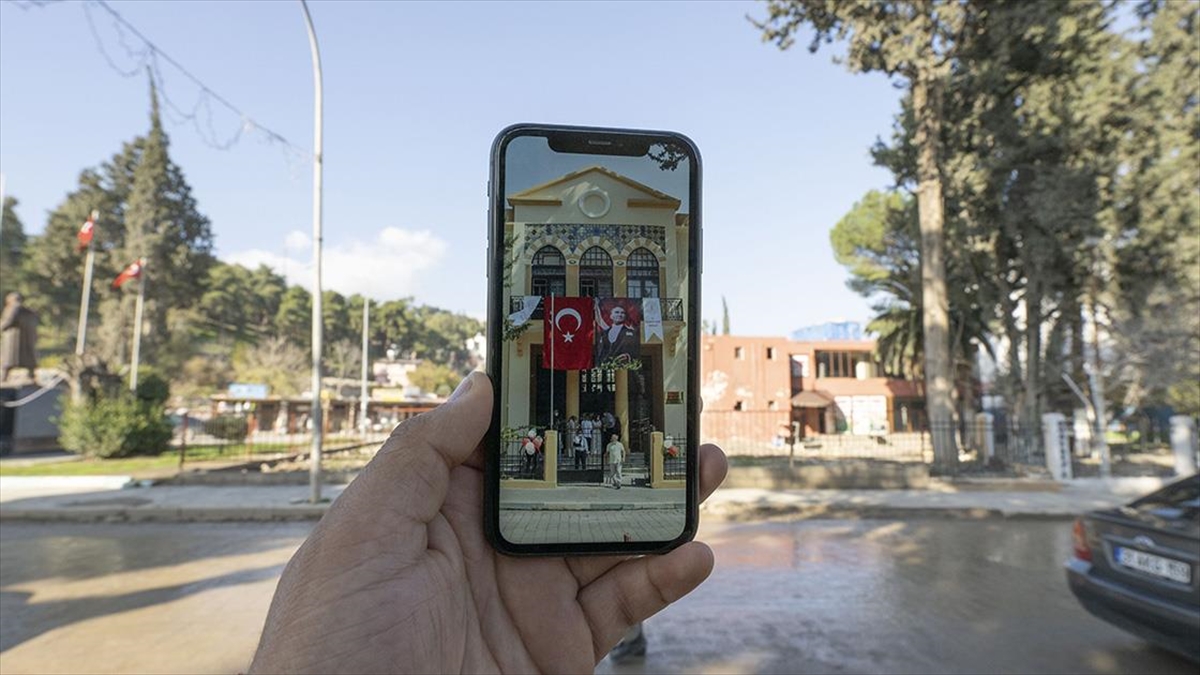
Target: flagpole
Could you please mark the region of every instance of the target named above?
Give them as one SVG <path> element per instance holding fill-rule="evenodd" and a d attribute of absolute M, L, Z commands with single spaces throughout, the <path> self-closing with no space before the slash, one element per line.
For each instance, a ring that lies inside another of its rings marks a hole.
<path fill-rule="evenodd" d="M 130 383 L 130 389 L 136 394 L 138 383 L 138 373 L 143 316 L 145 287 L 147 282 L 146 260 L 144 258 L 138 261 L 139 267 L 139 274 L 138 278 L 139 288 L 136 303 L 132 356 L 132 363 Z"/>
<path fill-rule="evenodd" d="M 75 354 L 80 356 L 84 353 L 87 323 L 89 313 L 90 297 L 94 265 L 94 248 L 95 224 L 99 214 L 98 210 L 93 210 L 91 214 L 92 230 L 88 243 L 81 297 L 80 313 Z"/>
<path fill-rule="evenodd" d="M 555 398 L 554 393 L 555 371 L 557 364 L 555 357 L 555 347 L 557 326 L 554 325 L 555 297 L 551 292 L 550 315 L 549 319 L 551 322 L 551 340 L 550 397 L 550 427 L 553 428 L 554 422 Z"/>

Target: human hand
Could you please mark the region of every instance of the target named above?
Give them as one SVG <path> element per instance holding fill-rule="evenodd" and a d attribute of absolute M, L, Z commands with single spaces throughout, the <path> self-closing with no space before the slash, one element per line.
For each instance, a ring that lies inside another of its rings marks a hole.
<path fill-rule="evenodd" d="M 590 672 L 633 624 L 651 616 L 696 588 L 712 572 L 713 554 L 704 543 L 690 542 L 662 556 L 629 557 L 515 558 L 497 554 L 485 540 L 482 521 L 484 455 L 480 443 L 491 420 L 492 387 L 484 374 L 471 374 L 443 406 L 400 424 L 374 459 L 336 501 L 286 567 L 277 589 L 250 672 L 402 672 L 435 673 Z M 700 496 L 705 499 L 724 479 L 728 463 L 716 445 L 700 448 Z"/>

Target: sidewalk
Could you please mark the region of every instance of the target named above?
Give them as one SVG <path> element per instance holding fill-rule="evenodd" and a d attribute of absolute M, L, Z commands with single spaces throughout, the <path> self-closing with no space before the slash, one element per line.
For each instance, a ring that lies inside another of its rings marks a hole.
<path fill-rule="evenodd" d="M 580 485 L 555 488 L 516 488 L 503 491 L 501 498 L 501 510 L 560 510 L 573 511 L 606 510 L 674 509 L 682 507 L 686 499 L 682 489 L 666 490 L 626 485 L 619 490 L 607 486 Z"/>
<path fill-rule="evenodd" d="M 894 518 L 925 517 L 1035 519 L 1065 519 L 1091 509 L 1116 506 L 1155 489 L 1168 481 L 1152 478 L 1111 479 L 1078 479 L 1050 489 L 981 489 L 975 485 L 964 489 L 942 482 L 927 490 L 774 490 L 751 488 L 720 489 L 700 508 L 703 517 L 738 521 L 758 520 L 766 518 Z M 319 519 L 329 504 L 308 504 L 308 486 L 175 486 L 121 487 L 131 482 L 125 477 L 0 477 L 0 521 L 133 521 L 204 522 L 306 520 Z M 632 487 L 616 491 L 609 488 L 582 487 L 559 490 L 524 490 L 509 503 L 510 510 L 639 510 L 677 508 L 678 493 Z M 325 485 L 322 496 L 335 500 L 345 485 Z"/>

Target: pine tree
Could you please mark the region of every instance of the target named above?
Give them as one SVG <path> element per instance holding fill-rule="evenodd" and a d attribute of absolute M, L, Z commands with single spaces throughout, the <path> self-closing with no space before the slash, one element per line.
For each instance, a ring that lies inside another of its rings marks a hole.
<path fill-rule="evenodd" d="M 22 276 L 20 265 L 25 252 L 27 237 L 22 223 L 15 211 L 18 201 L 15 197 L 5 196 L 3 202 L 3 214 L 0 218 L 0 298 L 5 298 L 7 294 L 20 289 Z"/>
<path fill-rule="evenodd" d="M 142 352 L 144 362 L 154 363 L 160 347 L 167 342 L 171 313 L 189 309 L 199 301 L 204 289 L 198 281 L 205 278 L 212 263 L 212 234 L 209 220 L 201 215 L 181 170 L 169 157 L 169 140 L 162 126 L 155 83 L 150 79 L 151 128 L 141 143 L 124 212 L 124 242 L 115 250 L 122 266 L 140 258 L 148 261 L 140 283 L 146 283 Z M 100 336 L 103 355 L 116 362 L 125 361 L 133 330 L 135 284 L 125 284 L 124 291 L 110 296 L 101 306 L 103 329 Z M 159 367 L 170 369 L 181 364 L 158 363 Z"/>

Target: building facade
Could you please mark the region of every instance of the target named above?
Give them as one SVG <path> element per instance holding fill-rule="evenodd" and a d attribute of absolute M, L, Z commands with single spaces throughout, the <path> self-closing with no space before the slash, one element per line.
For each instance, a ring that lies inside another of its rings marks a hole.
<path fill-rule="evenodd" d="M 519 313 L 526 302 L 539 303 L 530 315 L 506 322 L 502 355 L 506 375 L 501 420 L 509 434 L 525 429 L 562 429 L 564 420 L 582 415 L 612 415 L 631 453 L 646 453 L 654 432 L 682 440 L 686 432 L 687 362 L 685 320 L 689 252 L 688 215 L 680 212 L 681 200 L 596 165 L 509 196 L 506 211 L 504 301 L 507 312 Z M 624 367 L 564 370 L 543 367 L 545 303 L 551 296 L 565 298 L 615 298 L 644 310 L 636 351 Z M 648 330 L 647 316 L 661 313 L 661 330 Z"/>

